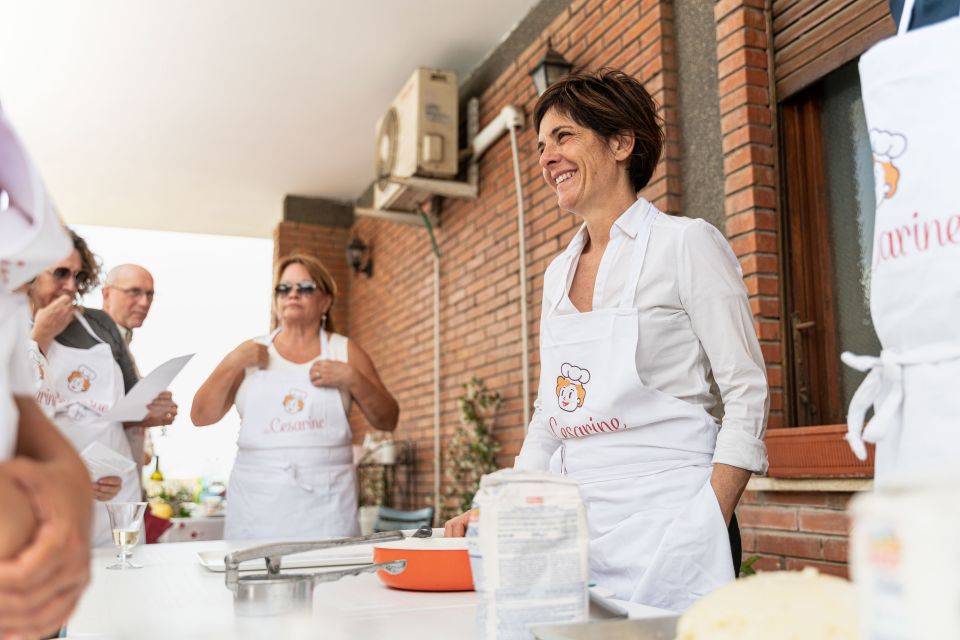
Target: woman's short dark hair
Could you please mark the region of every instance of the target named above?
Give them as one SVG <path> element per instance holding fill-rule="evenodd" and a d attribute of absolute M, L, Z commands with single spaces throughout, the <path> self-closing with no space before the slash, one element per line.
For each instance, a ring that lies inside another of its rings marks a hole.
<path fill-rule="evenodd" d="M 99 286 L 101 280 L 102 268 L 100 261 L 97 257 L 89 248 L 85 240 L 71 229 L 67 228 L 71 237 L 74 249 L 78 252 L 81 260 L 81 273 L 76 282 L 78 293 L 82 296 Z"/>
<path fill-rule="evenodd" d="M 634 190 L 638 192 L 648 184 L 662 152 L 664 141 L 662 119 L 657 112 L 657 104 L 639 81 L 619 70 L 603 69 L 598 72 L 571 74 L 550 86 L 538 100 L 534 108 L 534 122 L 537 133 L 545 115 L 551 108 L 572 119 L 580 125 L 589 128 L 604 139 L 626 132 L 632 132 L 635 138 L 634 147 L 628 167 L 628 173 Z"/>

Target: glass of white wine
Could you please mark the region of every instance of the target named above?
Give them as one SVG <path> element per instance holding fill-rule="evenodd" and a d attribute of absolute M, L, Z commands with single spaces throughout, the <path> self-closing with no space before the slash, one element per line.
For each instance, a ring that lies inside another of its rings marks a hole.
<path fill-rule="evenodd" d="M 119 549 L 118 561 L 106 568 L 111 570 L 143 568 L 128 559 L 129 553 L 139 540 L 142 528 L 146 502 L 106 502 L 112 533 L 114 543 Z"/>

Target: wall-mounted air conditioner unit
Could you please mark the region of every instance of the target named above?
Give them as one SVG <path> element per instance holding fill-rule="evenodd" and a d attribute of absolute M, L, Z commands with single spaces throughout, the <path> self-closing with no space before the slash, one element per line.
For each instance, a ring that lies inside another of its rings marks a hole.
<path fill-rule="evenodd" d="M 458 84 L 455 72 L 419 67 L 407 82 L 388 110 L 380 119 L 377 130 L 376 182 L 374 188 L 374 205 L 376 209 L 410 211 L 431 197 L 432 193 L 412 186 L 391 182 L 391 178 L 407 179 L 419 177 L 449 179 L 456 175 L 458 168 Z"/>

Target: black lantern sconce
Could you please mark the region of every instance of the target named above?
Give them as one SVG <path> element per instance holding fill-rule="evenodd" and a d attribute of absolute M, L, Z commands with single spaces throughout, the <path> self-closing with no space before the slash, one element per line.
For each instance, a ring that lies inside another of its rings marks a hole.
<path fill-rule="evenodd" d="M 573 65 L 566 60 L 560 53 L 553 49 L 549 38 L 547 50 L 544 56 L 530 72 L 532 78 L 536 88 L 538 97 L 544 94 L 547 88 L 571 72 Z"/>
<path fill-rule="evenodd" d="M 346 248 L 347 260 L 355 273 L 360 273 L 364 274 L 368 277 L 372 277 L 372 257 L 370 254 L 369 247 L 358 237 L 354 236 Z"/>

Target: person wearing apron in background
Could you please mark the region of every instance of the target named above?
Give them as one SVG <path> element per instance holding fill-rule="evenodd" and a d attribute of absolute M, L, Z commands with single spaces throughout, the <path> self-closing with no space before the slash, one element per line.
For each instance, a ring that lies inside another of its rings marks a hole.
<path fill-rule="evenodd" d="M 0 520 L 0 636 L 47 637 L 65 622 L 89 581 L 90 554 L 89 535 L 91 493 L 88 472 L 74 450 L 38 408 L 33 399 L 34 382 L 28 354 L 30 309 L 24 290 L 31 279 L 71 251 L 70 243 L 38 172 L 2 111 L 0 111 L 0 499 L 5 515 Z"/>
<path fill-rule="evenodd" d="M 550 264 L 544 277 L 540 343 L 541 374 L 536 410 L 514 468 L 553 471 L 578 479 L 587 512 L 591 580 L 627 600 L 676 611 L 684 610 L 705 594 L 734 579 L 739 562 L 739 534 L 732 522 L 734 509 L 752 472 L 764 472 L 768 466 L 763 437 L 769 401 L 765 370 L 738 262 L 722 234 L 705 221 L 665 215 L 636 193 L 647 185 L 660 157 L 664 137 L 653 100 L 638 81 L 616 70 L 568 76 L 550 87 L 537 102 L 534 115 L 543 178 L 555 192 L 560 209 L 576 213 L 585 222 L 565 251 Z M 718 403 L 713 387 L 719 388 L 725 411 L 721 427 L 710 412 Z M 446 523 L 449 535 L 461 535 L 465 529 L 465 514 Z"/>
<path fill-rule="evenodd" d="M 399 406 L 381 381 L 369 357 L 358 344 L 334 332 L 330 313 L 337 291 L 335 282 L 317 258 L 294 254 L 278 262 L 274 280 L 274 315 L 279 327 L 268 336 L 245 342 L 227 356 L 199 389 L 192 404 L 191 417 L 196 427 L 217 423 L 234 404 L 242 418 L 238 444 L 239 450 L 228 485 L 225 539 L 313 539 L 359 535 L 356 478 L 352 455 L 352 431 L 347 418 L 351 403 L 356 402 L 372 428 L 389 431 L 396 428 Z"/>
<path fill-rule="evenodd" d="M 36 399 L 54 411 L 52 420 L 77 451 L 82 451 L 93 442 L 97 442 L 133 461 L 122 423 L 105 421 L 101 419 L 124 394 L 123 379 L 110 347 L 93 330 L 75 301 L 78 294 L 82 296 L 97 285 L 99 277 L 99 265 L 82 238 L 70 231 L 74 249 L 67 257 L 40 274 L 30 285 L 28 292 L 34 320 L 33 335 L 34 346 L 33 361 L 38 364 L 40 384 Z M 93 480 L 93 489 L 95 498 L 92 541 L 93 546 L 112 546 L 112 540 L 107 509 L 98 502 L 136 502 L 141 500 L 140 480 L 135 467 L 122 476 L 110 476 Z M 75 320 L 89 336 L 92 346 L 85 348 L 70 347 L 60 343 L 56 338 Z"/>
<path fill-rule="evenodd" d="M 842 354 L 845 364 L 869 373 L 849 403 L 847 439 L 858 458 L 866 460 L 865 442 L 876 443 L 875 482 L 878 488 L 899 481 L 955 474 L 960 452 L 960 200 L 956 163 L 960 148 L 960 1 L 918 2 L 908 0 L 902 4 L 897 35 L 878 44 L 861 57 L 859 65 L 864 109 L 872 146 L 877 200 L 870 282 L 871 316 L 883 349 L 879 357 Z M 949 19 L 911 30 L 914 19 L 930 20 Z M 864 428 L 866 413 L 873 406 L 874 416 Z"/>

